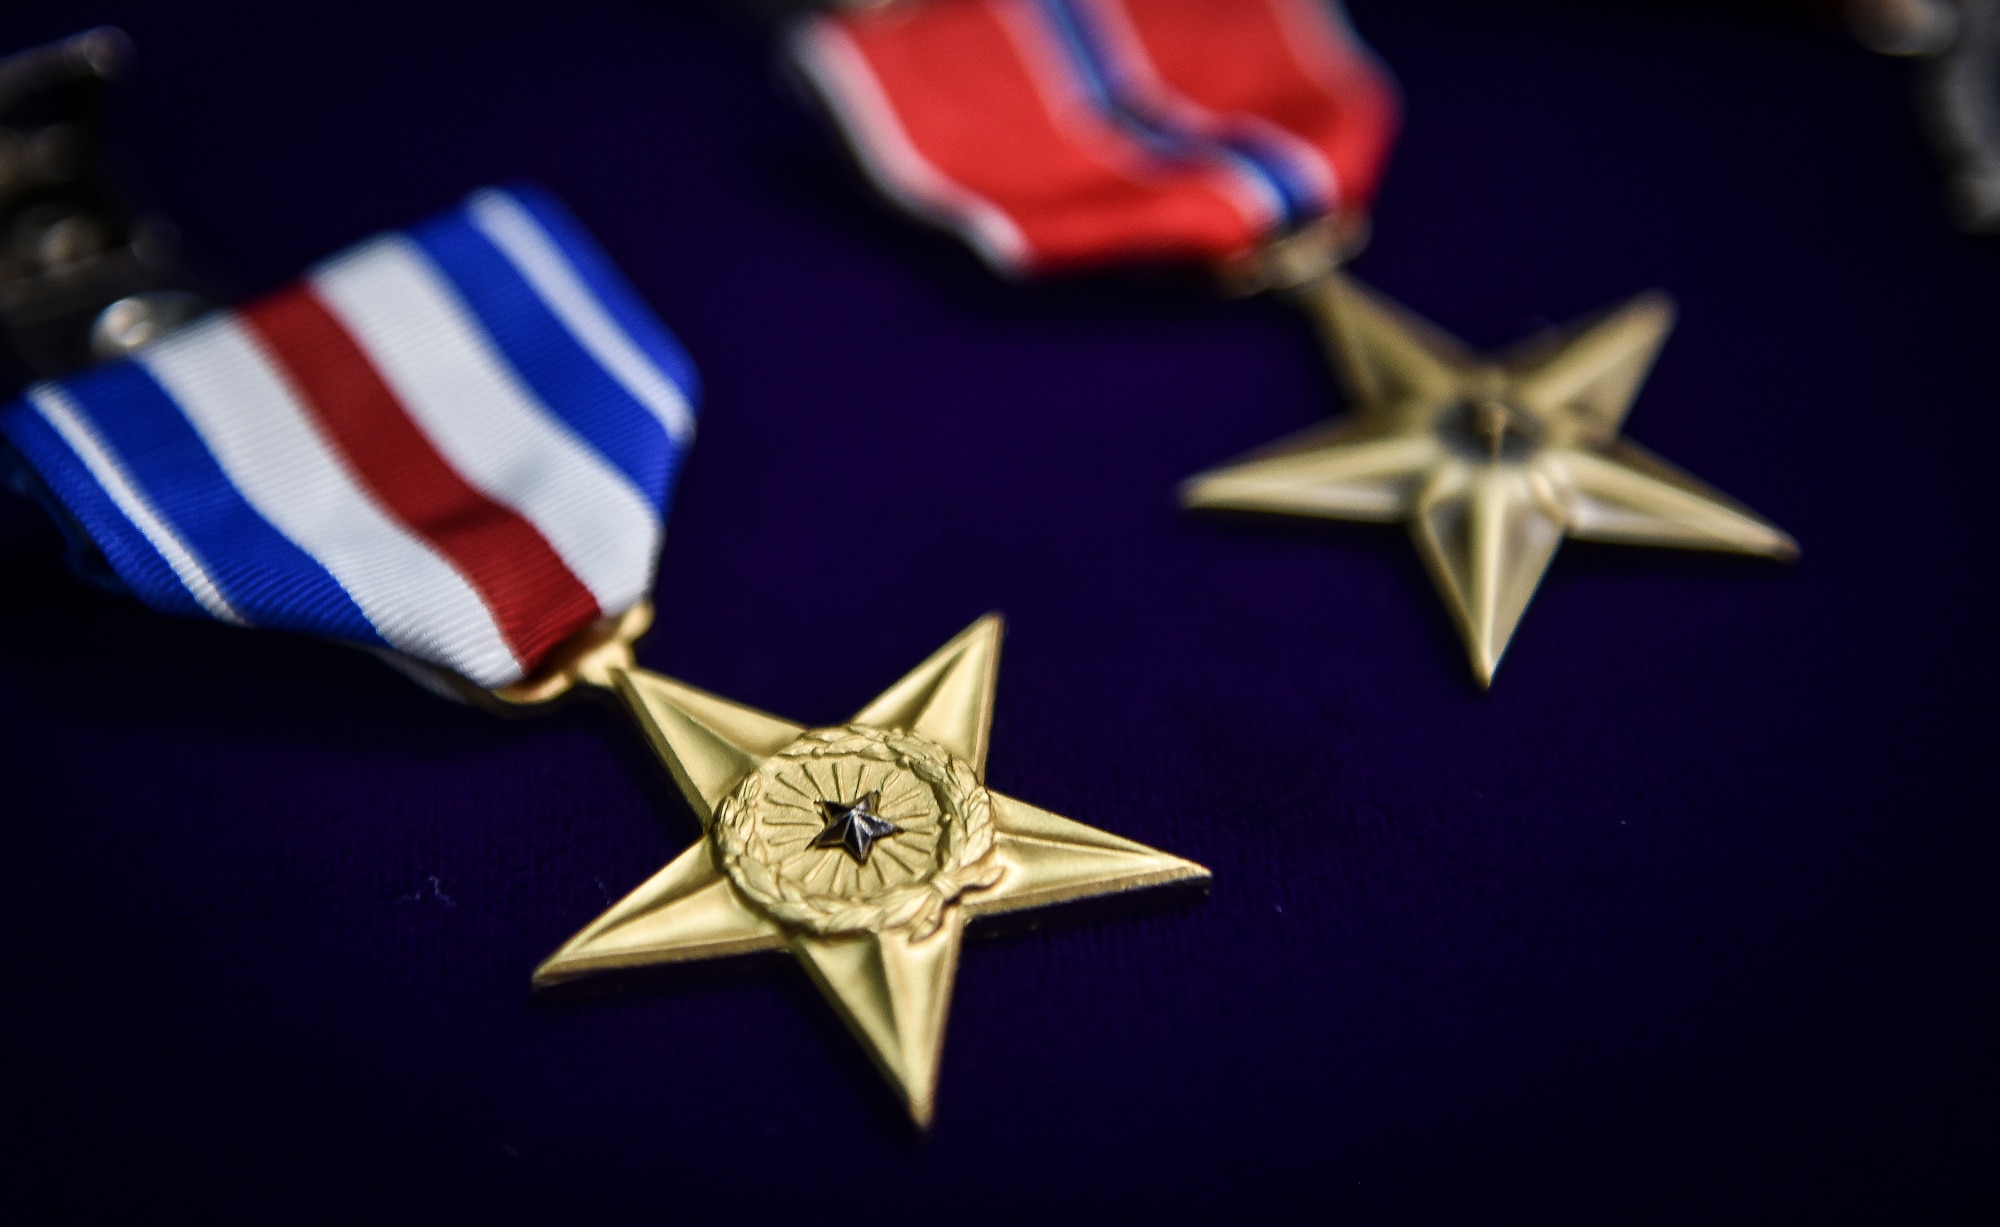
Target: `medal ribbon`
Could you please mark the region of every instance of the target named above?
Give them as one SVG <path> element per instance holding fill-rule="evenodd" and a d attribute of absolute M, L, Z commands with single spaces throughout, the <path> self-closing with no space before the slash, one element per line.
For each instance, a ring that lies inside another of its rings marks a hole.
<path fill-rule="evenodd" d="M 793 54 L 828 105 L 864 168 L 881 190 L 909 210 L 956 232 L 1001 272 L 1020 274 L 1156 259 L 1230 260 L 1323 215 L 1361 216 L 1371 199 L 1398 124 L 1398 105 L 1388 74 L 1353 34 L 1336 4 L 1315 0 L 906 0 L 807 19 L 794 33 Z"/>
<path fill-rule="evenodd" d="M 405 653 L 493 688 L 517 681 L 564 639 L 601 616 L 625 611 L 649 594 L 668 500 L 693 430 L 698 379 L 683 350 L 571 216 L 544 193 L 487 188 L 430 222 L 365 241 L 261 301 L 197 321 L 134 357 L 34 387 L 0 416 L 0 428 L 136 596 L 161 611 L 328 636 Z"/>

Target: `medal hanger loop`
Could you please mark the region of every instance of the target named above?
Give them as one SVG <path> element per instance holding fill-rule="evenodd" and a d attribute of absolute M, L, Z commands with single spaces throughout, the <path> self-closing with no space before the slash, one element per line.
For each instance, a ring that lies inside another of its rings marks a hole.
<path fill-rule="evenodd" d="M 651 601 L 642 601 L 622 614 L 599 619 L 564 641 L 530 674 L 518 682 L 482 693 L 504 709 L 535 708 L 567 697 L 582 685 L 608 690 L 616 690 L 616 675 L 637 669 L 633 644 L 652 626 L 654 611 Z"/>
<path fill-rule="evenodd" d="M 1223 291 L 1239 298 L 1265 292 L 1285 293 L 1309 301 L 1312 288 L 1335 274 L 1339 267 L 1359 254 L 1366 246 L 1372 230 L 1366 214 L 1350 213 L 1319 217 L 1272 239 L 1250 253 L 1222 263 L 1216 270 Z"/>
<path fill-rule="evenodd" d="M 597 619 L 555 647 L 534 671 L 515 683 L 489 690 L 455 672 L 400 653 L 375 650 L 374 655 L 433 694 L 504 716 L 531 715 L 571 698 L 581 690 L 616 693 L 618 675 L 639 672 L 632 645 L 652 626 L 654 611 L 651 601 L 643 601 L 620 614 Z"/>

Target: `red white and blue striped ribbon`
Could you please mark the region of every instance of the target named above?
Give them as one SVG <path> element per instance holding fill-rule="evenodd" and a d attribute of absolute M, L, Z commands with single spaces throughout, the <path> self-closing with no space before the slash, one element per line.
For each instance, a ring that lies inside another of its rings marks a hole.
<path fill-rule="evenodd" d="M 650 593 L 668 500 L 693 431 L 698 379 L 682 349 L 565 209 L 535 189 L 484 190 L 427 223 L 373 238 L 315 268 L 298 283 L 246 307 L 199 320 L 132 358 L 32 388 L 0 417 L 0 428 L 137 597 L 163 611 L 329 636 L 405 653 L 491 687 L 517 681 L 563 639 L 600 616 L 625 611 Z"/>
<path fill-rule="evenodd" d="M 997 268 L 1012 275 L 1166 257 L 1226 261 L 1321 215 L 1362 215 L 1372 197 L 1399 122 L 1391 80 L 1329 0 L 905 0 L 810 18 L 794 33 L 793 54 L 840 124 L 857 156 L 878 187 L 908 209 L 957 232 Z"/>

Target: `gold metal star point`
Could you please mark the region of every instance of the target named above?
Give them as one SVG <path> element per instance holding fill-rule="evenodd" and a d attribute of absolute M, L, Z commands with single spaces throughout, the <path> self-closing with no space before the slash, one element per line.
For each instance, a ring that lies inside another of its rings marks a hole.
<path fill-rule="evenodd" d="M 629 665 L 629 656 L 584 669 L 622 696 L 703 824 L 704 837 L 557 950 L 533 975 L 539 989 L 602 972 L 776 950 L 795 955 L 900 1095 L 919 1127 L 930 1122 L 950 996 L 965 924 L 973 918 L 1172 883 L 1206 881 L 1205 868 L 988 790 L 983 781 L 1002 630 L 1000 618 L 982 618 L 839 727 L 808 728 Z M 832 816 L 858 813 L 873 822 L 865 852 L 823 837 Z"/>
<path fill-rule="evenodd" d="M 1786 559 L 1798 554 L 1791 536 L 1620 436 L 1623 421 L 1673 323 L 1673 305 L 1663 293 L 1644 294 L 1595 320 L 1492 357 L 1482 356 L 1336 271 L 1301 289 L 1355 406 L 1353 414 L 1187 480 L 1181 491 L 1183 506 L 1338 519 L 1406 522 L 1437 587 L 1447 602 L 1481 684 L 1488 686 L 1523 614 L 1563 538 L 1727 551 Z"/>

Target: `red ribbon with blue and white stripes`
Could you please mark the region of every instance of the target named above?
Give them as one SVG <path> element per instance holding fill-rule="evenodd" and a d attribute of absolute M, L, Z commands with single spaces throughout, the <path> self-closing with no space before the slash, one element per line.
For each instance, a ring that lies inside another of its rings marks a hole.
<path fill-rule="evenodd" d="M 131 358 L 32 388 L 0 417 L 0 429 L 136 596 L 160 610 L 327 636 L 408 654 L 493 688 L 519 680 L 562 640 L 599 617 L 624 611 L 649 595 L 669 497 L 694 429 L 697 376 L 680 346 L 567 212 L 540 191 L 485 189 L 436 219 L 364 242 L 264 300 L 197 321 Z"/>
<path fill-rule="evenodd" d="M 806 20 L 794 33 L 793 55 L 831 109 L 861 163 L 880 189 L 906 208 L 958 233 L 997 269 L 1013 275 L 1163 258 L 1228 262 L 1322 216 L 1359 220 L 1370 202 L 1397 128 L 1399 111 L 1391 80 L 1330 0 L 902 0 L 881 6 L 857 6 Z"/>

